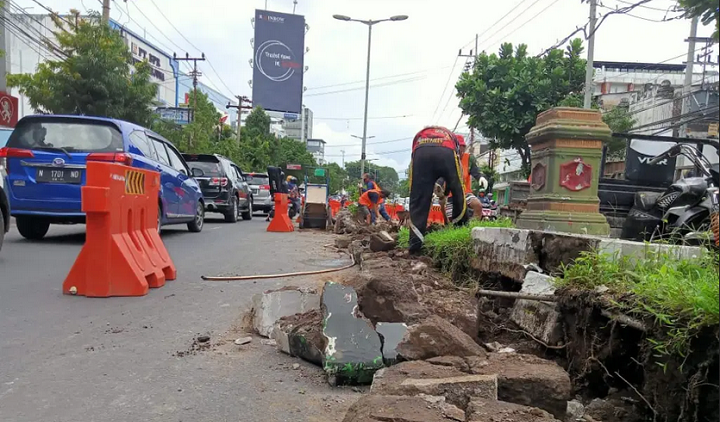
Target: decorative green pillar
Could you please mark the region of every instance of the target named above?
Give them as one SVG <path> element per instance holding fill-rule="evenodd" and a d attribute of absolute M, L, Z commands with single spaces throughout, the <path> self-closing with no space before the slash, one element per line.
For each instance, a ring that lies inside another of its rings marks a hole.
<path fill-rule="evenodd" d="M 526 137 L 532 153 L 530 194 L 527 203 L 527 209 L 518 217 L 517 224 L 518 228 L 596 235 L 608 235 L 610 230 L 607 220 L 599 211 L 598 186 L 601 165 L 603 142 L 611 138 L 611 130 L 602 120 L 600 111 L 575 108 L 559 107 L 543 112 L 538 116 L 536 124 Z"/>

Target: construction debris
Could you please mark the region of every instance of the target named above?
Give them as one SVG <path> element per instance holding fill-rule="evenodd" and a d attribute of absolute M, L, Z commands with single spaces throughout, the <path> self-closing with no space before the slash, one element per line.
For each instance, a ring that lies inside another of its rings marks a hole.
<path fill-rule="evenodd" d="M 315 289 L 300 288 L 293 286 L 287 286 L 280 289 L 267 291 L 261 294 L 253 296 L 252 325 L 254 330 L 260 335 L 266 337 L 270 337 L 276 322 L 283 317 L 305 312 L 314 309 L 319 309 L 320 305 L 320 296 Z"/>

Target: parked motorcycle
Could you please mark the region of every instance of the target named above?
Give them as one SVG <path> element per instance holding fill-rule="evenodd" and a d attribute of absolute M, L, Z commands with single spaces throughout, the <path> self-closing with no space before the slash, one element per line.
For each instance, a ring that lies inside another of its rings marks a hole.
<path fill-rule="evenodd" d="M 669 239 L 686 244 L 696 244 L 707 238 L 707 232 L 712 230 L 715 246 L 719 244 L 720 236 L 718 225 L 718 210 L 720 201 L 718 195 L 720 183 L 718 165 L 712 165 L 704 155 L 694 145 L 678 144 L 650 160 L 649 164 L 653 165 L 667 159 L 681 155 L 685 156 L 693 163 L 700 173 L 700 177 L 687 177 L 674 182 L 664 193 L 638 192 L 635 197 L 635 202 L 623 225 L 621 238 L 639 241 L 648 241 L 662 239 Z M 718 149 L 717 142 L 708 144 Z"/>

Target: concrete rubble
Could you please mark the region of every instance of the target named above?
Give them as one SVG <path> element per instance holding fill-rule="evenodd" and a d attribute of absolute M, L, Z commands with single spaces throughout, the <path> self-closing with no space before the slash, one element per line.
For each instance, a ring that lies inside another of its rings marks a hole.
<path fill-rule="evenodd" d="M 540 409 L 501 401 L 495 401 L 479 399 L 475 399 L 469 403 L 467 410 L 467 422 L 502 422 L 506 421 L 529 422 L 560 422 L 555 417 L 547 412 Z"/>
<path fill-rule="evenodd" d="M 398 323 L 378 322 L 375 327 L 376 331 L 380 335 L 382 343 L 382 350 L 383 360 L 386 366 L 390 366 L 398 362 L 399 355 L 397 351 L 397 347 L 404 337 L 407 332 L 408 328 L 405 323 Z"/>
<path fill-rule="evenodd" d="M 423 360 L 445 355 L 450 351 L 456 356 L 462 357 L 469 356 L 481 356 L 485 354 L 485 350 L 468 335 L 443 318 L 433 315 L 418 323 L 410 326 L 397 347 L 398 354 L 406 360 Z"/>
<path fill-rule="evenodd" d="M 291 286 L 287 286 L 280 289 L 267 291 L 261 294 L 258 294 L 253 297 L 252 318 L 252 327 L 258 334 L 264 337 L 270 337 L 276 322 L 283 317 L 306 312 L 313 309 L 318 309 L 320 305 L 320 296 L 316 290 Z"/>
<path fill-rule="evenodd" d="M 369 249 L 373 252 L 378 252 L 389 251 L 396 248 L 397 243 L 396 239 L 392 236 L 385 230 L 381 230 L 380 232 L 374 233 L 370 236 L 370 240 Z"/>
<path fill-rule="evenodd" d="M 365 395 L 350 407 L 342 421 L 347 422 L 426 422 L 465 422 L 465 412 L 458 408 L 445 402 L 444 397 L 417 396 Z"/>
<path fill-rule="evenodd" d="M 532 335 L 546 344 L 551 346 L 558 345 L 563 340 L 563 331 L 561 323 L 561 316 L 554 303 L 535 301 L 521 299 L 516 300 L 509 318 L 520 327 Z M 525 293 L 539 295 L 553 295 L 555 291 L 552 277 L 532 271 L 525 276 L 520 293 Z"/>
<path fill-rule="evenodd" d="M 327 342 L 322 332 L 323 320 L 322 313 L 318 308 L 305 313 L 281 318 L 274 327 L 272 335 L 278 349 L 289 355 L 299 357 L 318 366 L 322 365 L 323 355 Z"/>

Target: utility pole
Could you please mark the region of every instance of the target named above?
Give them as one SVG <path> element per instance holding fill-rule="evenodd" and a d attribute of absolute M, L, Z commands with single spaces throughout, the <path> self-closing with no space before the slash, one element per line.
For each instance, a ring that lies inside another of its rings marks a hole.
<path fill-rule="evenodd" d="M 691 96 L 694 60 L 696 44 L 695 45 L 699 20 L 699 17 L 694 17 L 691 21 L 690 37 L 686 40 L 688 43 L 688 50 L 686 64 L 686 70 L 683 88 L 683 99 L 681 111 L 681 120 L 689 112 L 691 101 L 692 101 Z M 680 132 L 680 136 L 687 137 L 687 124 L 682 124 Z"/>
<path fill-rule="evenodd" d="M 342 166 L 344 169 L 345 165 L 345 150 L 341 150 L 342 158 Z"/>
<path fill-rule="evenodd" d="M 110 14 L 110 6 L 111 0 L 103 0 L 102 5 L 102 20 L 105 24 L 109 22 Z"/>
<path fill-rule="evenodd" d="M 472 68 L 477 57 L 478 53 L 478 34 L 476 34 L 475 39 L 475 45 L 474 50 L 470 49 L 469 54 L 464 54 L 461 48 L 458 53 L 458 57 L 472 58 L 473 59 L 472 63 L 467 62 L 464 69 L 465 72 L 469 72 Z M 474 155 L 474 130 L 471 126 L 470 131 L 470 144 L 467 151 Z"/>
<path fill-rule="evenodd" d="M 239 96 L 239 95 L 235 97 L 238 99 L 238 105 L 234 105 L 229 103 L 226 105 L 226 109 L 230 109 L 232 108 L 236 109 L 238 114 L 237 133 L 237 139 L 238 145 L 240 145 L 241 139 L 241 133 L 242 113 L 244 109 L 252 109 L 252 101 L 246 96 Z M 250 104 L 249 106 L 242 104 Z"/>
<path fill-rule="evenodd" d="M 597 17 L 597 0 L 589 0 L 590 5 L 589 22 L 589 33 L 588 42 L 585 85 L 583 108 L 590 109 L 592 101 L 592 96 L 594 89 L 593 79 L 594 73 L 594 47 Z"/>
<path fill-rule="evenodd" d="M 198 58 L 192 57 L 191 58 L 187 52 L 185 58 L 178 58 L 174 52 L 173 56 L 174 60 L 178 61 L 182 61 L 193 62 L 193 70 L 189 73 L 193 78 L 193 114 L 192 119 L 194 122 L 194 114 L 196 110 L 197 102 L 197 91 L 198 77 L 202 76 L 202 72 L 198 71 L 197 66 L 197 62 L 206 60 L 204 53 L 201 53 L 201 57 Z"/>
<path fill-rule="evenodd" d="M 6 25 L 3 23 L 0 29 L 0 47 L 6 53 L 0 59 L 0 92 L 7 92 L 7 85 L 6 81 L 7 73 L 7 62 L 9 57 L 11 57 L 10 52 L 6 43 Z M 5 7 L 0 7 L 0 22 L 5 22 Z M 22 67 L 22 56 L 20 56 L 21 69 Z M 21 105 L 24 102 L 20 101 Z M 22 74 L 22 68 L 21 71 Z"/>

